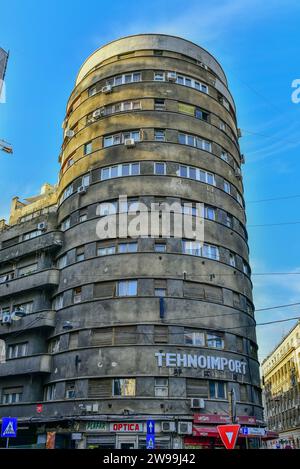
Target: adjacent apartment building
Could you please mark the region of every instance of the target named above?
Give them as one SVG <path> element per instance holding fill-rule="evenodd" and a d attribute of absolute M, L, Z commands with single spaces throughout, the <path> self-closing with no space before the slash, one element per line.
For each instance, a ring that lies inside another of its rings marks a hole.
<path fill-rule="evenodd" d="M 67 104 L 60 161 L 59 183 L 54 186 L 44 185 L 40 194 L 23 202 L 16 197 L 13 201 L 9 224 L 2 220 L 0 236 L 0 289 L 2 356 L 0 367 L 0 415 L 19 417 L 19 435 L 11 444 L 44 446 L 48 433 L 55 436 L 56 447 L 144 448 L 146 444 L 146 421 L 155 420 L 156 448 L 195 446 L 212 447 L 220 445 L 215 424 L 229 420 L 229 394 L 235 401 L 238 422 L 256 427 L 263 424 L 260 382 L 241 169 L 244 159 L 240 151 L 235 105 L 222 67 L 210 53 L 185 39 L 161 34 L 142 34 L 116 40 L 98 49 L 82 65 Z M 164 204 L 176 203 L 177 212 L 204 218 L 204 244 L 190 237 L 165 236 L 160 227 L 155 235 L 130 237 L 119 230 L 111 239 L 99 237 L 99 224 L 103 218 L 125 213 L 131 221 L 140 202 L 157 212 L 159 221 L 164 217 Z M 246 443 L 241 436 L 237 444 L 242 448 Z"/>
<path fill-rule="evenodd" d="M 268 442 L 269 447 L 279 447 L 284 448 L 287 446 L 294 448 L 300 449 L 300 322 L 299 320 L 287 335 L 286 335 L 278 345 L 262 363 L 263 387 L 263 393 L 265 412 L 265 416 L 269 429 L 278 433 L 278 438 Z"/>

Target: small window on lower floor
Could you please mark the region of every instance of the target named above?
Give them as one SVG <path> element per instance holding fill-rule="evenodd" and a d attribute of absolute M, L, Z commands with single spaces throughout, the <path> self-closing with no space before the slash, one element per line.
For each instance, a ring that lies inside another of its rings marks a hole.
<path fill-rule="evenodd" d="M 45 387 L 45 392 L 44 396 L 46 401 L 48 401 L 55 400 L 56 394 L 56 384 L 52 384 Z"/>
<path fill-rule="evenodd" d="M 226 399 L 226 383 L 225 383 L 221 381 L 210 381 L 209 384 L 209 392 L 210 398 L 221 399 Z"/>
<path fill-rule="evenodd" d="M 19 387 L 6 388 L 2 389 L 2 403 L 5 404 L 14 404 L 22 401 L 23 391 L 23 387 L 21 386 Z"/>
<path fill-rule="evenodd" d="M 74 287 L 73 294 L 73 303 L 80 303 L 82 300 L 82 288 L 80 287 L 76 287 L 75 289 Z"/>
<path fill-rule="evenodd" d="M 74 399 L 76 397 L 75 388 L 75 381 L 70 381 L 66 383 L 65 388 L 65 398 L 68 399 Z"/>
<path fill-rule="evenodd" d="M 159 242 L 155 242 L 154 248 L 155 252 L 166 252 L 166 243 Z"/>
<path fill-rule="evenodd" d="M 136 382 L 135 378 L 117 378 L 113 380 L 113 396 L 135 396 L 136 392 Z"/>
<path fill-rule="evenodd" d="M 155 397 L 168 397 L 169 393 L 169 391 L 168 378 L 164 378 L 158 377 L 160 378 L 155 378 Z"/>

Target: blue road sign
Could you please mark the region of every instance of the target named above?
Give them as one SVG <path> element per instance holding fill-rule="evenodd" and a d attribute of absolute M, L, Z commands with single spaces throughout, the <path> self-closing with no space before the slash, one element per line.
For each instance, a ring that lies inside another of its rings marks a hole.
<path fill-rule="evenodd" d="M 17 418 L 5 417 L 2 418 L 1 437 L 6 438 L 13 438 L 17 436 Z"/>
<path fill-rule="evenodd" d="M 153 435 L 154 433 L 155 435 L 155 421 L 153 420 L 147 420 L 147 434 Z"/>
<path fill-rule="evenodd" d="M 155 435 L 153 434 L 147 434 L 146 437 L 146 449 L 155 449 Z"/>
<path fill-rule="evenodd" d="M 249 430 L 248 427 L 242 427 L 242 432 L 244 435 L 248 435 L 249 434 Z"/>

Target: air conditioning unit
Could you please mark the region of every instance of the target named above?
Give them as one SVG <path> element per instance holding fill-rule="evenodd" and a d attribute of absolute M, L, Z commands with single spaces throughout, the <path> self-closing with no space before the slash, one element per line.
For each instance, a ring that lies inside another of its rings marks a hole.
<path fill-rule="evenodd" d="M 65 137 L 72 138 L 75 134 L 75 132 L 74 131 L 70 129 L 66 129 L 65 132 Z"/>
<path fill-rule="evenodd" d="M 169 421 L 163 421 L 161 424 L 161 428 L 162 432 L 175 432 L 175 422 Z"/>
<path fill-rule="evenodd" d="M 191 409 L 201 409 L 205 408 L 205 402 L 203 398 L 191 398 L 191 400 L 190 405 Z"/>
<path fill-rule="evenodd" d="M 192 426 L 192 422 L 178 422 L 178 434 L 184 435 L 185 434 L 192 434 L 193 431 Z"/>
<path fill-rule="evenodd" d="M 106 85 L 102 87 L 101 92 L 105 94 L 108 94 L 112 92 L 112 86 L 110 85 Z"/>
<path fill-rule="evenodd" d="M 95 110 L 92 115 L 93 118 L 96 119 L 100 117 L 102 115 L 104 115 L 104 108 L 100 108 L 100 109 Z"/>
<path fill-rule="evenodd" d="M 82 185 L 78 187 L 77 192 L 78 194 L 82 194 L 81 195 L 86 193 L 87 191 L 87 186 Z"/>
<path fill-rule="evenodd" d="M 167 80 L 173 82 L 175 82 L 177 78 L 177 73 L 175 72 L 168 72 L 167 75 Z"/>
<path fill-rule="evenodd" d="M 92 405 L 86 405 L 85 409 L 87 413 L 88 412 L 92 412 Z"/>
<path fill-rule="evenodd" d="M 98 403 L 94 403 L 92 406 L 92 411 L 96 413 L 99 411 L 99 404 Z"/>
<path fill-rule="evenodd" d="M 11 324 L 12 321 L 11 314 L 7 312 L 6 312 L 2 314 L 2 324 Z"/>
<path fill-rule="evenodd" d="M 134 147 L 135 145 L 135 140 L 132 138 L 127 138 L 129 139 L 125 139 L 124 144 L 127 148 Z"/>
<path fill-rule="evenodd" d="M 241 170 L 238 168 L 236 168 L 235 171 L 235 176 L 240 179 L 242 178 Z"/>
<path fill-rule="evenodd" d="M 197 64 L 201 67 L 207 70 L 208 70 L 208 66 L 202 62 L 200 61 L 198 61 Z"/>
<path fill-rule="evenodd" d="M 241 154 L 241 163 L 244 164 L 245 164 L 245 158 L 244 154 Z"/>
<path fill-rule="evenodd" d="M 47 223 L 45 222 L 40 222 L 39 224 L 38 222 L 37 229 L 41 231 L 45 231 L 47 228 Z"/>

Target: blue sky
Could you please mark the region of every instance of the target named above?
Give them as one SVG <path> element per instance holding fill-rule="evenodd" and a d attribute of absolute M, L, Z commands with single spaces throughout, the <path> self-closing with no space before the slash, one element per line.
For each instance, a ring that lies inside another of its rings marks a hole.
<path fill-rule="evenodd" d="M 23 198 L 37 193 L 43 182 L 56 183 L 58 168 L 57 162 L 62 136 L 62 124 L 67 99 L 72 89 L 78 69 L 88 55 L 103 44 L 124 35 L 146 32 L 159 32 L 182 36 L 208 49 L 221 63 L 226 73 L 238 110 L 239 125 L 243 131 L 241 147 L 246 157 L 246 164 L 243 168 L 249 230 L 252 269 L 254 273 L 277 272 L 300 272 L 299 240 L 300 236 L 300 224 L 256 227 L 252 225 L 300 221 L 299 207 L 300 197 L 256 203 L 252 201 L 299 195 L 300 105 L 291 102 L 292 80 L 300 78 L 299 37 L 300 3 L 296 0 L 271 0 L 264 2 L 255 0 L 209 1 L 148 0 L 107 2 L 100 0 L 78 1 L 1 0 L 0 5 L 1 22 L 0 29 L 0 47 L 11 50 L 6 80 L 7 104 L 0 104 L 0 136 L 14 145 L 13 157 L 0 153 L 0 218 L 8 216 L 11 197 L 18 195 Z M 255 308 L 300 302 L 300 275 L 253 275 Z M 259 354 L 262 359 L 292 326 L 292 322 L 258 328 Z M 296 306 L 257 313 L 257 323 L 300 315 L 300 307 Z"/>

